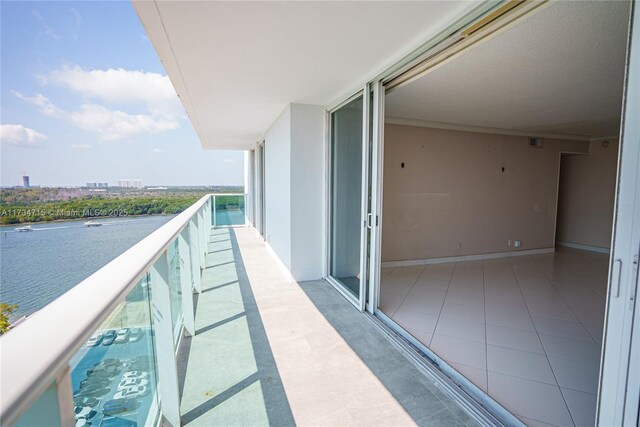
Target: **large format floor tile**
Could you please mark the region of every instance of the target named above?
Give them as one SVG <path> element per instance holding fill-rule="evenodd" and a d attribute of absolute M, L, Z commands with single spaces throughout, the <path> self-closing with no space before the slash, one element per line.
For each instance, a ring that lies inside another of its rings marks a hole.
<path fill-rule="evenodd" d="M 488 372 L 488 384 L 489 394 L 516 414 L 556 426 L 574 426 L 571 417 L 558 386 L 492 372 Z"/>
<path fill-rule="evenodd" d="M 527 424 L 532 426 L 593 425 L 605 302 L 608 259 L 606 255 L 558 247 L 556 253 L 383 269 L 381 310 L 479 388 L 484 391 Z"/>
<path fill-rule="evenodd" d="M 394 426 L 433 425 L 467 427 L 478 425 L 452 399 L 444 394 L 433 381 L 421 373 L 382 333 L 325 281 L 295 283 L 283 271 L 254 230 L 248 228 L 212 230 L 202 283 L 195 310 L 196 334 L 191 337 L 184 337 L 179 360 L 181 426 L 323 426 L 362 425 Z M 428 334 L 417 336 L 428 341 Z M 221 252 L 223 245 L 232 251 Z"/>

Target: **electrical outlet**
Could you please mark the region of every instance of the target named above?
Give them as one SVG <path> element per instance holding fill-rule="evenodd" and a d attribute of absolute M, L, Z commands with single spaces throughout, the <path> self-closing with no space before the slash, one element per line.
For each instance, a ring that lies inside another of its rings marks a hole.
<path fill-rule="evenodd" d="M 509 238 L 507 245 L 508 247 L 512 246 L 512 242 Z"/>
<path fill-rule="evenodd" d="M 514 247 L 516 248 L 520 248 L 522 246 L 522 242 L 519 240 L 515 240 L 514 243 Z"/>
<path fill-rule="evenodd" d="M 460 242 L 459 241 L 457 247 L 459 250 L 462 249 L 462 243 Z"/>

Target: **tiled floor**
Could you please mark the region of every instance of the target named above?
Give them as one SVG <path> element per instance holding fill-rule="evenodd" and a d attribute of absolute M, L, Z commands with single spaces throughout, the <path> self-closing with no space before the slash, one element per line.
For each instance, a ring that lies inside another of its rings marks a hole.
<path fill-rule="evenodd" d="M 202 280 L 202 291 L 197 298 L 194 337 L 184 337 L 179 361 L 182 425 L 189 426 L 379 426 L 404 426 L 421 425 L 455 427 L 474 427 L 479 425 L 430 379 L 424 375 L 361 313 L 324 281 L 295 283 L 282 271 L 253 228 L 232 229 L 212 229 Z"/>
<path fill-rule="evenodd" d="M 407 267 L 382 268 L 381 310 L 528 425 L 585 426 L 594 424 L 601 340 L 604 316 L 608 255 L 559 247 L 555 253 Z"/>

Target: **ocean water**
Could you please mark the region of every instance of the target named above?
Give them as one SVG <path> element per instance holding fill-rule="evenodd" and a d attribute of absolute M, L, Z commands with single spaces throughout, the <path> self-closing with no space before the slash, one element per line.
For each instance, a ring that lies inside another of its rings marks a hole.
<path fill-rule="evenodd" d="M 0 301 L 18 305 L 17 309 L 11 317 L 11 321 L 30 314 L 40 309 L 89 276 L 171 219 L 172 216 L 126 217 L 99 219 L 104 225 L 100 227 L 84 227 L 84 221 L 70 221 L 35 224 L 32 232 L 16 232 L 14 227 L 0 227 Z"/>

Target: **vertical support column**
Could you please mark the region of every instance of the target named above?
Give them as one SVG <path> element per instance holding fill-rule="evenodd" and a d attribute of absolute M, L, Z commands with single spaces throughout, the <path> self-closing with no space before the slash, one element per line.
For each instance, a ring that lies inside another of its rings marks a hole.
<path fill-rule="evenodd" d="M 166 422 L 173 427 L 180 426 L 179 390 L 176 357 L 174 349 L 174 339 L 171 315 L 171 307 L 169 283 L 169 274 L 167 254 L 165 251 L 151 269 L 150 274 L 151 301 L 156 350 L 158 381 L 158 390 L 162 407 L 162 413 Z"/>
<path fill-rule="evenodd" d="M 199 243 L 197 226 L 193 218 L 189 223 L 189 246 L 190 260 L 192 272 L 192 283 L 193 287 L 197 293 L 201 293 L 202 289 L 201 274 L 202 274 L 201 269 L 199 253 Z"/>
<path fill-rule="evenodd" d="M 192 275 L 193 271 L 191 267 L 191 257 L 189 241 L 189 229 L 187 226 L 178 237 L 178 243 L 180 259 L 180 272 L 181 278 L 182 300 L 184 325 L 188 335 L 192 336 L 195 335 L 195 315 L 193 301 Z"/>

